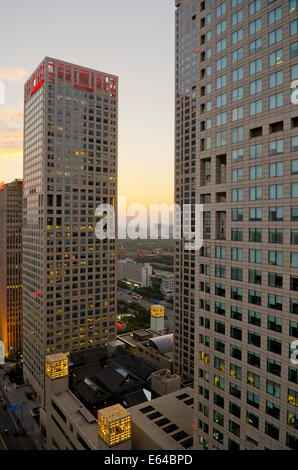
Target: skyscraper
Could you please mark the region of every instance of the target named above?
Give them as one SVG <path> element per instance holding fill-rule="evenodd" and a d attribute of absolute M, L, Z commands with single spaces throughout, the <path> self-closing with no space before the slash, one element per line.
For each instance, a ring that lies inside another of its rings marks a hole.
<path fill-rule="evenodd" d="M 117 160 L 118 80 L 116 76 L 46 57 L 25 84 L 24 163 L 24 252 L 23 332 L 24 370 L 25 379 L 32 384 L 42 401 L 44 384 L 44 355 L 55 353 L 67 353 L 100 345 L 105 346 L 116 334 L 116 240 L 99 240 L 95 238 L 96 208 L 101 203 L 110 204 L 117 210 Z"/>
<path fill-rule="evenodd" d="M 5 347 L 5 355 L 20 353 L 22 348 L 22 241 L 22 214 L 23 180 L 16 180 L 10 183 L 0 185 L 0 287 L 0 338 L 3 342 Z"/>
<path fill-rule="evenodd" d="M 176 203 L 204 203 L 204 245 L 199 251 L 186 253 L 178 242 L 176 246 L 175 310 L 176 314 L 176 366 L 183 375 L 192 372 L 194 360 L 195 402 L 195 443 L 198 449 L 298 449 L 298 371 L 295 362 L 295 341 L 298 335 L 298 106 L 291 102 L 291 81 L 298 79 L 297 1 L 257 0 L 247 2 L 242 0 L 209 1 L 176 0 Z"/>

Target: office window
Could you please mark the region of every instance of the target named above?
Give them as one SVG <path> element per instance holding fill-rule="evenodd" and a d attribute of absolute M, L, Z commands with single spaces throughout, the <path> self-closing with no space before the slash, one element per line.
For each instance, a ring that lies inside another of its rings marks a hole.
<path fill-rule="evenodd" d="M 269 145 L 269 154 L 270 156 L 274 155 L 283 154 L 284 150 L 284 143 L 283 139 L 281 139 L 279 140 L 270 142 Z"/>
<path fill-rule="evenodd" d="M 243 170 L 242 168 L 238 168 L 233 170 L 232 171 L 232 182 L 238 182 L 243 181 Z"/>
<path fill-rule="evenodd" d="M 296 229 L 292 230 L 291 231 L 291 244 L 298 244 L 298 230 Z"/>
<path fill-rule="evenodd" d="M 242 268 L 231 267 L 231 279 L 233 280 L 242 281 L 243 279 L 243 272 Z"/>
<path fill-rule="evenodd" d="M 266 401 L 266 414 L 267 414 L 277 419 L 281 418 L 280 417 L 280 407 L 272 402 L 267 400 Z"/>
<path fill-rule="evenodd" d="M 294 160 L 292 160 L 291 163 L 291 173 L 292 175 L 297 174 L 298 174 L 298 159 Z"/>
<path fill-rule="evenodd" d="M 281 6 L 273 10 L 268 13 L 268 25 L 271 25 L 282 19 L 282 8 Z"/>
<path fill-rule="evenodd" d="M 235 121 L 243 119 L 244 109 L 243 105 L 232 110 L 232 121 Z"/>
<path fill-rule="evenodd" d="M 281 49 L 274 51 L 268 55 L 269 68 L 270 67 L 277 65 L 280 65 L 283 61 L 283 50 Z"/>
<path fill-rule="evenodd" d="M 231 21 L 231 23 L 232 27 L 237 25 L 239 23 L 243 21 L 243 11 L 242 9 L 236 12 L 237 13 L 232 14 Z"/>
<path fill-rule="evenodd" d="M 238 385 L 232 382 L 230 382 L 230 395 L 232 395 L 232 396 L 240 399 L 241 397 L 241 387 Z"/>
<path fill-rule="evenodd" d="M 257 165 L 249 168 L 249 179 L 252 180 L 258 179 L 262 178 L 262 165 Z"/>
<path fill-rule="evenodd" d="M 247 363 L 257 368 L 260 368 L 261 360 L 259 355 L 253 352 L 249 351 L 248 350 L 247 359 Z M 248 394 L 252 392 L 247 392 Z"/>
<path fill-rule="evenodd" d="M 282 296 L 280 296 L 273 294 L 268 294 L 268 308 L 269 308 L 282 311 L 282 304 L 283 300 Z"/>
<path fill-rule="evenodd" d="M 261 326 L 261 314 L 259 312 L 248 310 L 248 323 L 252 324 L 256 326 Z"/>
<path fill-rule="evenodd" d="M 219 259 L 226 259 L 226 248 L 224 247 L 216 247 L 215 253 L 215 257 Z"/>
<path fill-rule="evenodd" d="M 216 134 L 216 147 L 218 147 L 226 145 L 226 131 L 223 131 Z"/>
<path fill-rule="evenodd" d="M 262 221 L 262 208 L 250 208 L 249 211 L 249 220 L 252 221 Z"/>
<path fill-rule="evenodd" d="M 269 229 L 268 232 L 268 242 L 271 243 L 278 243 L 282 244 L 283 242 L 283 230 L 281 229 Z"/>
<path fill-rule="evenodd" d="M 226 31 L 227 24 L 226 20 L 224 20 L 222 21 L 216 25 L 216 35 L 220 35 L 221 34 L 225 31 Z"/>
<path fill-rule="evenodd" d="M 297 56 L 298 56 L 298 41 L 295 42 L 290 45 L 290 57 L 293 58 Z"/>
<path fill-rule="evenodd" d="M 238 126 L 240 127 L 232 128 L 232 143 L 237 143 L 243 141 L 243 137 L 244 127 L 242 126 Z"/>
<path fill-rule="evenodd" d="M 220 113 L 216 115 L 216 126 L 221 126 L 226 124 L 227 120 L 227 113 L 225 112 L 221 113 Z"/>
<path fill-rule="evenodd" d="M 272 177 L 279 177 L 283 176 L 283 162 L 276 162 L 278 163 L 273 163 L 269 165 L 269 176 Z"/>
<path fill-rule="evenodd" d="M 283 207 L 270 207 L 269 210 L 269 221 L 283 221 Z"/>
<path fill-rule="evenodd" d="M 216 98 L 216 107 L 218 108 L 226 105 L 227 103 L 227 96 L 225 92 L 224 94 L 218 95 Z"/>
<path fill-rule="evenodd" d="M 249 67 L 249 73 L 250 75 L 254 75 L 262 71 L 262 58 L 260 58 L 254 61 L 250 62 Z"/>
<path fill-rule="evenodd" d="M 250 86 L 249 87 L 250 91 L 250 95 L 253 95 L 262 92 L 262 79 L 259 79 L 252 82 L 250 82 Z"/>
<path fill-rule="evenodd" d="M 243 41 L 243 28 L 240 28 L 240 29 L 232 33 L 232 45 L 234 45 L 241 41 L 242 39 Z"/>
<path fill-rule="evenodd" d="M 269 199 L 279 199 L 283 198 L 283 185 L 281 184 L 277 185 L 270 185 L 269 188 Z"/>
<path fill-rule="evenodd" d="M 236 88 L 232 90 L 232 102 L 239 100 L 243 98 L 244 90 L 243 86 Z"/>
<path fill-rule="evenodd" d="M 249 290 L 248 293 L 248 302 L 255 305 L 261 305 L 261 298 L 262 300 L 261 292 L 253 290 Z"/>
<path fill-rule="evenodd" d="M 224 38 L 216 42 L 216 53 L 219 53 L 226 49 L 227 45 L 226 38 Z"/>
<path fill-rule="evenodd" d="M 250 146 L 249 151 L 249 158 L 252 159 L 261 158 L 262 156 L 262 144 L 257 144 L 259 145 L 254 145 Z"/>
<path fill-rule="evenodd" d="M 236 248 L 232 247 L 231 250 L 231 260 L 238 261 L 243 261 L 243 249 L 241 248 Z"/>
<path fill-rule="evenodd" d="M 238 327 L 234 326 L 230 326 L 230 337 L 236 339 L 240 341 L 242 340 L 242 329 Z"/>
<path fill-rule="evenodd" d="M 268 435 L 276 440 L 279 440 L 279 428 L 275 425 L 266 421 L 265 424 L 265 434 Z"/>
<path fill-rule="evenodd" d="M 225 278 L 226 276 L 226 267 L 221 265 L 216 265 L 215 268 L 215 276 L 218 277 Z"/>
<path fill-rule="evenodd" d="M 269 76 L 269 88 L 272 88 L 281 85 L 283 82 L 283 71 L 279 71 L 274 73 Z"/>
<path fill-rule="evenodd" d="M 232 189 L 232 202 L 244 201 L 243 200 L 243 189 L 241 188 L 237 189 Z"/>
<path fill-rule="evenodd" d="M 251 35 L 255 34 L 260 31 L 261 31 L 262 26 L 262 22 L 261 18 L 259 18 L 249 23 L 249 35 Z"/>
<path fill-rule="evenodd" d="M 268 264 L 272 265 L 281 266 L 283 265 L 283 252 L 270 250 L 268 252 Z"/>
<path fill-rule="evenodd" d="M 230 375 L 235 378 L 239 380 L 241 380 L 242 373 L 241 368 L 233 364 L 230 364 Z"/>
<path fill-rule="evenodd" d="M 232 209 L 231 214 L 231 220 L 234 221 L 243 221 L 243 209 L 235 208 L 236 209 Z M 297 215 L 297 219 L 298 221 L 298 217 Z"/>
<path fill-rule="evenodd" d="M 294 64 L 296 65 L 291 66 L 291 80 L 293 80 L 298 79 L 298 64 Z"/>
<path fill-rule="evenodd" d="M 291 267 L 297 268 L 298 266 L 298 253 L 291 253 Z"/>
<path fill-rule="evenodd" d="M 298 440 L 297 436 L 295 436 L 287 432 L 286 435 L 286 443 L 287 447 L 288 447 L 293 450 L 297 450 L 298 446 Z"/>
<path fill-rule="evenodd" d="M 226 74 L 221 76 L 216 79 L 216 90 L 218 90 L 226 86 L 227 82 Z"/>
<path fill-rule="evenodd" d="M 258 243 L 262 242 L 262 229 L 252 228 L 250 228 L 249 231 L 249 240 L 250 242 L 254 242 Z"/>
<path fill-rule="evenodd" d="M 224 2 L 222 3 L 216 7 L 216 18 L 218 18 L 226 13 L 226 2 Z"/>
<path fill-rule="evenodd" d="M 262 50 L 262 38 L 259 38 L 249 43 L 249 55 L 252 55 Z"/>
<path fill-rule="evenodd" d="M 291 21 L 289 27 L 290 32 L 290 36 L 293 35 L 298 34 L 298 19 L 294 19 L 296 20 Z"/>
<path fill-rule="evenodd" d="M 232 52 L 232 63 L 238 62 L 239 61 L 243 59 L 243 47 L 241 47 Z"/>
<path fill-rule="evenodd" d="M 232 154 L 231 152 L 232 158 L 232 162 L 236 162 L 244 160 L 243 159 L 244 153 L 242 148 L 238 149 L 232 150 Z"/>
<path fill-rule="evenodd" d="M 233 8 L 237 6 L 242 3 L 243 0 L 231 0 L 231 7 Z"/>
<path fill-rule="evenodd" d="M 249 269 L 248 274 L 248 282 L 252 284 L 256 284 L 261 285 L 262 283 L 262 275 L 261 271 L 257 270 Z"/>
<path fill-rule="evenodd" d="M 262 251 L 263 250 L 249 249 L 249 262 L 252 263 L 256 263 L 261 264 L 262 262 Z"/>
<path fill-rule="evenodd" d="M 266 383 L 266 392 L 271 395 L 277 398 L 280 398 L 280 385 L 272 381 L 267 380 Z"/>
<path fill-rule="evenodd" d="M 216 71 L 220 71 L 224 69 L 225 67 L 226 69 L 227 63 L 227 58 L 228 57 L 224 56 L 222 57 L 216 61 Z"/>
<path fill-rule="evenodd" d="M 298 151 L 298 136 L 295 136 L 291 138 L 291 151 L 294 152 Z"/>
<path fill-rule="evenodd" d="M 283 278 L 282 274 L 277 273 L 273 273 L 269 272 L 268 275 L 268 286 L 270 286 L 276 288 L 282 288 L 283 284 Z"/>
<path fill-rule="evenodd" d="M 251 103 L 250 104 L 250 116 L 256 115 L 262 113 L 262 99 L 255 101 Z"/>
<path fill-rule="evenodd" d="M 291 186 L 291 197 L 293 198 L 297 198 L 298 196 L 298 183 L 292 183 Z"/>
<path fill-rule="evenodd" d="M 239 307 L 231 306 L 230 313 L 231 314 L 231 318 L 236 320 L 241 321 L 242 319 L 242 309 Z"/>
<path fill-rule="evenodd" d="M 249 16 L 253 15 L 258 12 L 261 8 L 262 1 L 260 0 L 254 0 L 253 2 L 249 3 L 248 8 L 248 12 Z"/>
<path fill-rule="evenodd" d="M 253 187 L 249 188 L 249 199 L 252 201 L 257 200 L 261 200 L 262 198 L 262 187 Z"/>
<path fill-rule="evenodd" d="M 283 106 L 283 93 L 279 93 L 277 94 L 271 95 L 269 98 L 269 109 L 272 110 Z"/>
<path fill-rule="evenodd" d="M 298 206 L 292 206 L 291 209 L 291 221 L 298 221 Z"/>
<path fill-rule="evenodd" d="M 267 359 L 267 372 L 268 372 L 272 374 L 280 377 L 281 375 L 281 366 L 280 362 L 271 359 Z"/>
<path fill-rule="evenodd" d="M 232 82 L 235 82 L 243 79 L 243 67 L 240 67 L 232 71 Z"/>
<path fill-rule="evenodd" d="M 282 41 L 283 36 L 282 33 L 282 27 L 281 27 L 271 31 L 268 35 L 268 46 L 271 46 L 281 41 Z"/>

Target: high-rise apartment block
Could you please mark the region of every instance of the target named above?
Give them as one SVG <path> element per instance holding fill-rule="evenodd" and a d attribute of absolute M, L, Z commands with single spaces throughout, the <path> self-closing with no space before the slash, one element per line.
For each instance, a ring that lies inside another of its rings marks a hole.
<path fill-rule="evenodd" d="M 21 352 L 22 348 L 22 216 L 23 180 L 16 180 L 10 183 L 0 185 L 0 340 L 4 342 L 5 356 L 14 355 Z"/>
<path fill-rule="evenodd" d="M 118 78 L 113 75 L 46 57 L 25 84 L 24 122 L 24 247 L 23 336 L 24 370 L 25 379 L 30 382 L 42 400 L 44 385 L 44 357 L 49 354 L 76 351 L 97 345 L 106 346 L 116 335 L 116 241 L 111 239 L 98 240 L 95 235 L 95 225 L 99 220 L 95 210 L 101 203 L 112 205 L 117 213 L 117 162 Z"/>
<path fill-rule="evenodd" d="M 176 203 L 203 204 L 204 245 L 199 251 L 185 251 L 181 242 L 176 242 L 175 263 L 175 364 L 184 379 L 193 375 L 195 383 L 195 445 L 200 449 L 298 449 L 298 374 L 294 341 L 298 338 L 298 107 L 291 99 L 293 81 L 298 79 L 298 0 L 276 0 L 176 0 L 176 186 Z"/>

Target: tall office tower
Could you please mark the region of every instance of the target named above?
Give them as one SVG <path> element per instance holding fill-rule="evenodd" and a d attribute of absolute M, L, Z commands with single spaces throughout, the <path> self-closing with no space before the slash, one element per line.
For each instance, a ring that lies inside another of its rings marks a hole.
<path fill-rule="evenodd" d="M 199 2 L 176 1 L 176 30 L 175 35 L 176 57 L 175 93 L 176 97 L 175 116 L 176 125 L 175 130 L 175 203 L 181 207 L 181 219 L 184 215 L 183 205 L 191 205 L 193 210 L 196 202 L 197 138 L 197 69 L 196 65 L 198 56 L 197 47 L 197 39 L 198 35 L 196 18 Z M 174 362 L 175 372 L 179 373 L 184 382 L 194 377 L 195 317 L 195 252 L 191 250 L 186 250 L 184 240 L 175 241 L 174 272 L 174 317 L 175 321 L 174 336 Z M 194 211 L 191 210 L 191 228 L 194 232 Z"/>
<path fill-rule="evenodd" d="M 179 329 L 178 344 L 182 362 L 187 348 L 190 317 L 187 305 L 195 300 L 195 443 L 199 449 L 298 449 L 298 373 L 293 343 L 298 337 L 298 107 L 291 102 L 291 82 L 298 78 L 297 1 L 259 0 L 250 1 L 236 0 L 200 1 L 176 0 L 177 75 L 176 80 L 176 202 L 195 197 L 196 202 L 204 204 L 204 245 L 195 254 L 195 283 L 189 270 L 193 266 L 184 267 L 183 252 L 179 253 L 181 266 L 176 272 L 176 287 L 180 285 L 181 304 L 186 307 L 175 327 Z M 183 288 L 187 294 L 183 300 Z"/>
<path fill-rule="evenodd" d="M 0 185 L 0 339 L 3 341 L 5 349 L 5 355 L 14 355 L 21 352 L 22 348 L 22 220 L 23 216 L 22 212 L 23 180 L 14 180 L 13 182 Z"/>
<path fill-rule="evenodd" d="M 25 379 L 32 385 L 42 401 L 44 386 L 44 355 L 55 353 L 67 353 L 100 345 L 105 347 L 116 334 L 116 240 L 98 240 L 95 235 L 95 225 L 99 220 L 96 215 L 96 207 L 102 203 L 112 205 L 117 211 L 117 158 L 118 80 L 116 76 L 46 57 L 25 84 L 24 163 L 24 253 L 23 338 L 24 364 Z"/>

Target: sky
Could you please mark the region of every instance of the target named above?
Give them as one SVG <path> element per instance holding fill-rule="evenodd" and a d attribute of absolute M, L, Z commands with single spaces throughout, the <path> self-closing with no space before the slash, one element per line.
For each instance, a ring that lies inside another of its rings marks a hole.
<path fill-rule="evenodd" d="M 156 204 L 172 204 L 174 197 L 174 50 L 175 45 L 174 28 L 174 0 L 55 0 L 38 2 L 31 0 L 12 0 L 1 4 L 0 29 L 1 59 L 0 68 L 0 181 L 8 182 L 22 176 L 23 100 L 23 84 L 45 56 L 52 57 L 110 73 L 119 76 L 119 185 L 119 196 L 127 196 L 127 203 Z M 1 81 L 5 88 L 5 103 L 1 104 Z"/>

